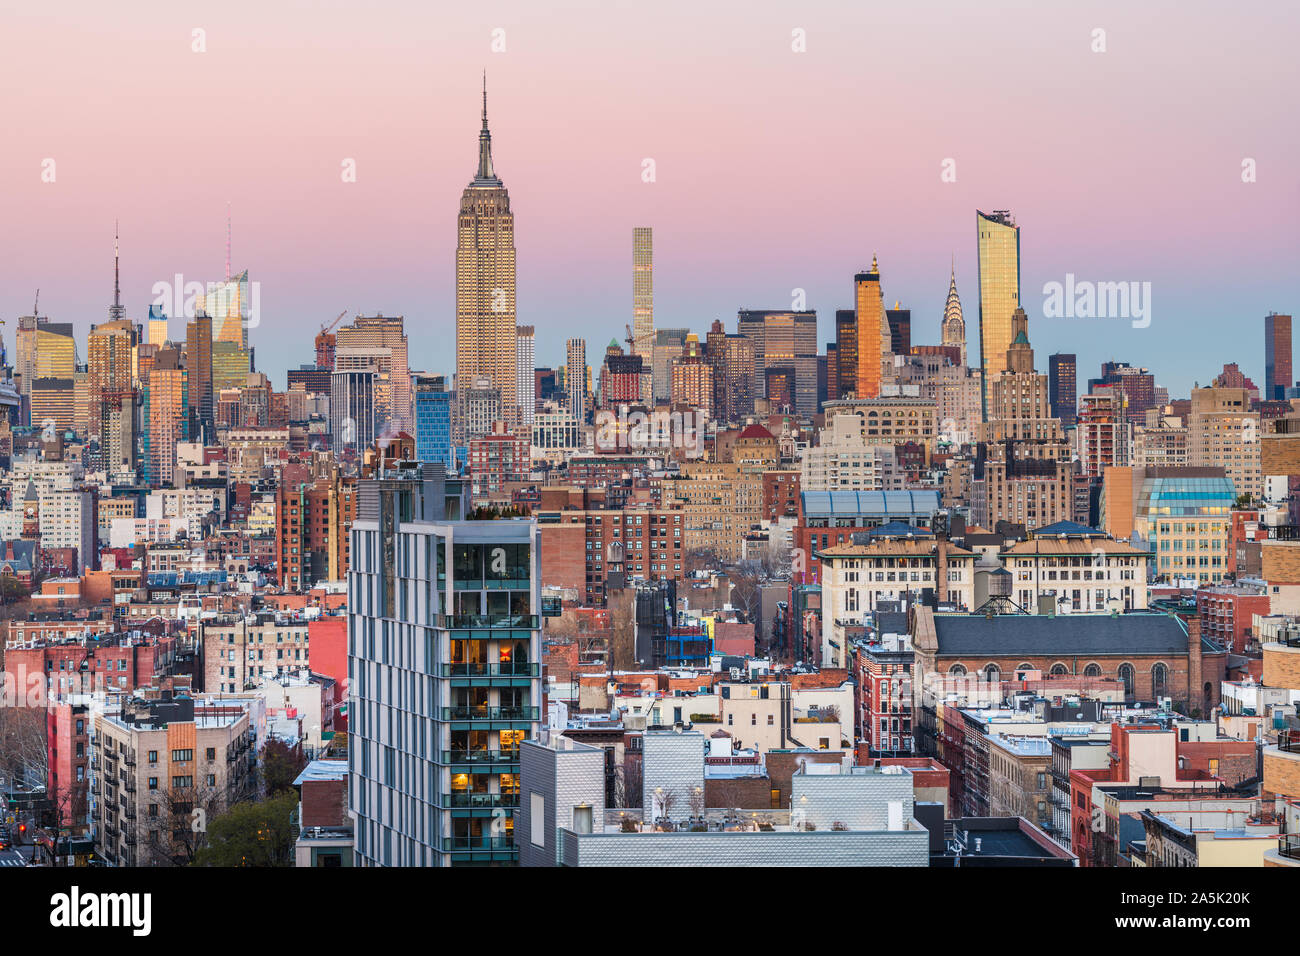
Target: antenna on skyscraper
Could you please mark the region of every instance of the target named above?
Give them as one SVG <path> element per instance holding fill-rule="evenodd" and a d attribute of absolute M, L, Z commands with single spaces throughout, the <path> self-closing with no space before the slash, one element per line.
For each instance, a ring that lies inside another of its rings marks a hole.
<path fill-rule="evenodd" d="M 33 318 L 36 318 L 38 315 L 39 293 L 39 287 L 36 292 L 35 300 L 33 310 Z"/>
<path fill-rule="evenodd" d="M 226 246 L 225 277 L 228 282 L 231 277 L 231 225 L 230 204 L 228 201 L 227 206 L 227 241 Z"/>
<path fill-rule="evenodd" d="M 120 299 L 119 243 L 119 232 L 118 221 L 115 219 L 115 263 L 114 296 L 113 305 L 110 309 L 110 320 L 121 320 L 124 315 L 124 309 L 121 304 Z"/>

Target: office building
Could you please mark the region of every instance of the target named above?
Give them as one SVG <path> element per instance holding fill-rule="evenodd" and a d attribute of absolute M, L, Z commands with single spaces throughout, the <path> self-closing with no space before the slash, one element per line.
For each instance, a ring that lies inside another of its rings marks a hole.
<path fill-rule="evenodd" d="M 495 172 L 487 113 L 487 95 L 484 87 L 478 166 L 474 177 L 463 192 L 457 222 L 456 297 L 456 380 L 459 388 L 483 375 L 499 393 L 503 409 L 512 417 L 517 414 L 517 366 L 516 263 L 513 214 L 507 189 Z"/>
<path fill-rule="evenodd" d="M 330 414 L 330 429 L 331 447 L 337 456 L 349 450 L 358 456 L 373 444 L 377 435 L 374 394 L 377 375 L 373 370 L 365 371 L 335 371 L 331 377 Z"/>
<path fill-rule="evenodd" d="M 874 255 L 871 270 L 855 275 L 855 319 L 857 360 L 855 396 L 859 399 L 877 398 L 881 393 L 883 366 L 890 351 L 890 330 L 885 310 L 877 261 Z"/>
<path fill-rule="evenodd" d="M 446 390 L 445 376 L 440 375 L 415 374 L 414 379 L 414 404 L 416 456 L 419 461 L 440 463 L 450 470 L 454 469 L 451 438 L 451 393 Z"/>
<path fill-rule="evenodd" d="M 1077 359 L 1074 353 L 1056 353 L 1049 356 L 1049 399 L 1052 416 L 1060 420 L 1063 428 L 1073 427 L 1077 417 Z"/>
<path fill-rule="evenodd" d="M 816 311 L 767 311 L 741 310 L 738 316 L 737 331 L 752 341 L 754 353 L 751 393 L 754 399 L 766 398 L 767 369 L 772 368 L 793 369 L 795 381 L 794 394 L 794 411 L 799 414 L 813 415 L 817 409 L 817 358 L 819 354 Z"/>
<path fill-rule="evenodd" d="M 943 346 L 959 349 L 959 361 L 953 364 L 967 366 L 966 330 L 960 301 L 955 281 L 955 263 L 954 263 L 950 279 L 950 284 L 941 325 L 941 342 Z"/>
<path fill-rule="evenodd" d="M 1292 317 L 1271 312 L 1265 316 L 1265 399 L 1278 400 L 1286 398 L 1286 390 L 1294 385 L 1292 362 Z"/>

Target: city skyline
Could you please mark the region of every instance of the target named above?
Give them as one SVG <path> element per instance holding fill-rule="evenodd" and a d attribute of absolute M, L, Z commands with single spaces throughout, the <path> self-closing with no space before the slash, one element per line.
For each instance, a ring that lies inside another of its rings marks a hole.
<path fill-rule="evenodd" d="M 1172 26 L 1147 13 L 1102 8 L 1093 18 L 1108 25 L 1106 53 L 1090 52 L 1092 22 L 1022 10 L 1023 31 L 997 34 L 1007 57 L 1025 70 L 1050 55 L 1062 79 L 1048 85 L 1057 107 L 1021 141 L 977 127 L 974 106 L 1015 70 L 1005 64 L 978 75 L 950 66 L 947 85 L 885 86 L 858 67 L 826 16 L 769 13 L 732 26 L 745 66 L 735 79 L 693 62 L 647 89 L 630 88 L 619 70 L 603 85 L 548 68 L 548 57 L 594 45 L 597 74 L 614 59 L 592 35 L 565 37 L 572 13 L 547 27 L 503 12 L 506 53 L 492 54 L 494 21 L 460 22 L 453 54 L 433 67 L 408 38 L 389 37 L 396 80 L 371 90 L 418 118 L 400 129 L 365 112 L 364 96 L 316 65 L 284 93 L 286 104 L 307 97 L 309 80 L 341 110 L 324 135 L 311 136 L 320 106 L 306 105 L 275 130 L 244 84 L 266 78 L 290 24 L 266 14 L 260 43 L 232 27 L 238 4 L 206 27 L 206 52 L 192 53 L 189 30 L 171 19 L 125 37 L 115 56 L 157 62 L 196 103 L 218 94 L 224 67 L 236 63 L 250 75 L 226 91 L 248 107 L 247 135 L 264 144 L 257 156 L 183 169 L 142 135 L 163 101 L 129 71 L 106 77 L 100 96 L 143 96 L 144 107 L 118 106 L 114 158 L 99 156 L 98 115 L 60 114 L 78 136 L 42 117 L 43 91 L 28 90 L 12 126 L 23 149 L 1 160 L 15 226 L 1 242 L 0 306 L 12 319 L 27 312 L 39 287 L 43 312 L 85 334 L 111 299 L 106 275 L 110 219 L 122 221 L 122 293 L 128 316 L 143 322 L 157 282 L 218 281 L 223 274 L 227 202 L 233 207 L 233 269 L 261 281 L 263 324 L 251 334 L 259 368 L 282 384 L 285 370 L 307 359 L 301 340 L 338 312 L 404 314 L 411 330 L 411 368 L 450 373 L 444 342 L 454 328 L 454 241 L 446 225 L 470 163 L 481 70 L 491 73 L 497 168 L 510 185 L 518 223 L 519 321 L 539 329 L 538 364 L 558 367 L 568 336 L 603 342 L 630 317 L 626 233 L 638 225 L 657 230 L 656 325 L 705 331 L 715 318 L 732 328 L 738 310 L 788 308 L 795 288 L 819 315 L 819 345 L 834 340 L 834 310 L 852 306 L 852 276 L 879 255 L 885 298 L 912 310 L 915 341 L 937 343 L 951 261 L 969 314 L 978 294 L 970 209 L 1011 209 L 1024 229 L 1021 293 L 1040 354 L 1073 350 L 1085 370 L 1115 357 L 1148 367 L 1177 395 L 1218 372 L 1204 352 L 1222 351 L 1262 380 L 1262 315 L 1294 312 L 1288 266 L 1297 249 L 1283 224 L 1295 207 L 1282 170 L 1297 135 L 1251 101 L 1233 106 L 1209 150 L 1190 110 L 1228 106 L 1209 78 L 1178 62 L 1156 80 L 1141 61 L 1157 40 L 1190 42 L 1209 26 L 1207 5 Z M 1095 281 L 1151 281 L 1154 319 L 1145 330 L 1118 319 L 1046 319 L 1040 289 L 1069 275 Z M 917 67 L 897 60 L 930 37 L 944 50 L 980 47 L 986 28 L 959 11 L 940 27 L 892 10 L 881 25 L 894 39 L 880 65 L 906 76 Z M 1222 42 L 1238 43 L 1242 85 L 1272 86 L 1270 33 L 1225 23 Z M 851 118 L 864 92 L 879 109 L 880 148 L 863 165 L 819 178 L 823 155 L 851 156 L 864 131 Z M 674 47 L 654 32 L 625 41 L 628 62 L 656 63 Z M 342 42 L 343 23 L 324 14 L 302 28 L 326 48 Z M 32 46 L 18 53 L 14 70 L 51 41 L 52 24 L 29 12 Z M 1149 129 L 1138 128 L 1134 91 L 1166 108 Z M 1203 222 L 1226 224 L 1233 241 L 1206 243 Z M 1243 158 L 1257 162 L 1258 182 L 1242 183 Z M 807 32 L 807 53 L 791 51 L 794 28 Z M 40 181 L 44 158 L 57 162 L 56 182 Z M 356 162 L 356 182 L 341 182 L 340 162 Z M 677 41 L 688 52 L 707 40 L 693 33 Z M 192 134 L 177 128 L 166 141 L 185 147 Z M 947 158 L 955 161 L 955 183 L 940 179 Z M 655 182 L 642 182 L 646 158 L 655 160 Z M 790 215 L 793 191 L 809 214 Z M 573 188 L 592 200 L 574 212 Z M 767 123 L 754 124 L 755 109 L 769 109 Z M 862 183 L 845 194 L 845 176 Z"/>

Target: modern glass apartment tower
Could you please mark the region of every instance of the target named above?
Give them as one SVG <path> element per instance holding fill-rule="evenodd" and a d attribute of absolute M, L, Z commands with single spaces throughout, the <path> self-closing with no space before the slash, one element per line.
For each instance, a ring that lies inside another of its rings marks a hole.
<path fill-rule="evenodd" d="M 531 520 L 447 521 L 442 516 L 458 511 L 453 481 L 444 481 L 437 466 L 403 464 L 359 485 L 359 517 L 352 529 L 352 562 L 349 574 L 349 672 L 350 766 L 349 805 L 356 818 L 356 866 L 429 866 L 515 863 L 513 840 L 514 815 L 519 805 L 519 745 L 538 733 L 540 700 L 539 531 Z"/>
<path fill-rule="evenodd" d="M 988 421 L 991 384 L 1006 367 L 1006 352 L 1013 340 L 1012 316 L 1020 305 L 1020 232 L 1009 211 L 999 210 L 989 214 L 977 211 L 977 237 L 979 292 L 979 327 L 982 377 L 982 420 Z"/>

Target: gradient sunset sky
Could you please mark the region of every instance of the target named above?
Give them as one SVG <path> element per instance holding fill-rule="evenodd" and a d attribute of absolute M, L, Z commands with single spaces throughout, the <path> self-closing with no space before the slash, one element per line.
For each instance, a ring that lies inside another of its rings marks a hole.
<path fill-rule="evenodd" d="M 481 75 L 486 68 L 496 169 L 510 191 L 517 231 L 519 323 L 537 326 L 537 364 L 560 364 L 566 337 L 586 337 L 590 364 L 632 318 L 631 236 L 634 225 L 655 228 L 655 324 L 704 332 L 717 317 L 733 332 L 738 308 L 789 308 L 796 287 L 818 311 L 822 345 L 833 337 L 833 310 L 852 306 L 852 275 L 878 255 L 886 301 L 912 308 L 913 342 L 937 342 L 953 255 L 973 359 L 979 349 L 974 210 L 1011 209 L 1022 229 L 1022 296 L 1040 371 L 1052 351 L 1077 351 L 1081 383 L 1109 358 L 1147 366 L 1178 396 L 1234 360 L 1262 386 L 1264 313 L 1296 311 L 1300 175 L 1294 42 L 1300 14 L 1295 4 L 962 2 L 636 3 L 146 2 L 7 6 L 0 18 L 0 314 L 6 346 L 39 287 L 41 314 L 76 325 L 82 359 L 89 325 L 106 320 L 112 292 L 113 220 L 121 219 L 123 297 L 129 318 L 144 318 L 157 281 L 210 281 L 224 276 L 226 202 L 234 214 L 233 266 L 261 283 L 262 326 L 251 333 L 258 367 L 283 389 L 285 368 L 313 360 L 311 337 L 340 311 L 405 315 L 413 370 L 453 371 L 455 217 L 460 194 L 476 168 Z M 1083 280 L 1152 282 L 1153 322 L 1043 318 L 1043 284 L 1070 273 Z M 641 182 L 642 159 L 655 159 L 656 182 Z M 356 160 L 357 182 L 340 179 L 343 159 Z M 794 29 L 806 30 L 806 54 L 791 51 Z M 940 181 L 944 159 L 956 161 L 956 183 Z M 193 29 L 206 31 L 206 53 L 192 53 Z M 1243 159 L 1255 160 L 1257 182 L 1242 183 Z M 1094 28 L 1105 29 L 1106 53 L 1092 53 Z M 491 52 L 494 28 L 505 29 L 506 52 Z M 41 182 L 44 159 L 55 160 L 56 182 Z"/>

